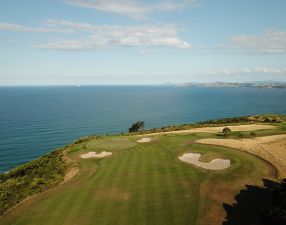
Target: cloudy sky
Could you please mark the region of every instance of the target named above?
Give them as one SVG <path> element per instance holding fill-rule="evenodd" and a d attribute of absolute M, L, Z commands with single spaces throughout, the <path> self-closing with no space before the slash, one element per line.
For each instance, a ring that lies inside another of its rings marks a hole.
<path fill-rule="evenodd" d="M 32 0 L 0 0 L 0 85 L 52 85 L 75 84 L 156 84 L 170 82 L 174 83 L 189 82 L 234 81 L 277 80 L 286 82 L 286 0 L 152 0 L 50 0 L 46 1 Z"/>

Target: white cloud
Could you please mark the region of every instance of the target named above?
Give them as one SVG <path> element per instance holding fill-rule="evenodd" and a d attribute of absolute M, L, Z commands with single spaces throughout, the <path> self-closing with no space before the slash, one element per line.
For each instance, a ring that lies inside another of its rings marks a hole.
<path fill-rule="evenodd" d="M 227 39 L 229 43 L 225 44 L 221 44 L 217 46 L 221 48 L 232 49 L 236 49 L 244 51 L 251 53 L 274 54 L 277 54 L 286 53 L 286 31 L 283 31 L 277 30 L 275 31 L 267 31 L 259 35 L 237 35 L 229 37 Z"/>
<path fill-rule="evenodd" d="M 0 22 L 0 31 L 3 30 L 1 31 L 19 32 L 26 32 L 43 33 L 67 33 L 71 32 L 71 30 L 65 29 L 60 29 L 48 27 L 42 27 L 34 28 L 21 25 L 10 23 Z"/>
<path fill-rule="evenodd" d="M 279 69 L 271 67 L 261 66 L 257 67 L 245 68 L 241 68 L 236 70 L 227 70 L 215 71 L 211 71 L 207 72 L 207 74 L 214 75 L 224 75 L 241 74 L 277 74 L 286 74 L 286 68 Z"/>
<path fill-rule="evenodd" d="M 9 23 L 0 23 L 0 30 L 19 32 L 61 33 L 64 35 L 60 38 L 53 39 L 46 43 L 36 45 L 37 48 L 67 50 L 95 50 L 99 48 L 117 47 L 124 46 L 141 46 L 145 47 L 164 46 L 183 48 L 189 48 L 190 44 L 178 37 L 179 27 L 172 24 L 160 25 L 147 25 L 127 26 L 105 25 L 95 25 L 87 23 L 79 23 L 63 20 L 48 20 L 43 23 L 42 27 L 35 28 Z M 67 33 L 73 33 L 77 36 L 83 36 L 80 38 L 69 39 L 66 35 Z"/>
<path fill-rule="evenodd" d="M 198 5 L 196 0 L 179 0 L 175 1 L 167 0 L 158 0 L 153 3 L 145 4 L 135 0 L 64 0 L 68 3 L 76 6 L 83 7 L 105 12 L 114 13 L 138 19 L 143 18 L 148 14 L 156 12 L 167 12 L 181 10 L 189 6 L 194 5 Z"/>
<path fill-rule="evenodd" d="M 47 49 L 72 50 L 94 50 L 100 48 L 112 47 L 121 46 L 143 46 L 147 47 L 162 46 L 167 46 L 181 48 L 189 48 L 190 44 L 184 41 L 177 37 L 177 27 L 172 25 L 156 26 L 129 26 L 125 27 L 119 26 L 91 26 L 88 30 L 92 32 L 88 37 L 84 38 L 71 40 L 69 39 L 53 40 L 47 43 L 39 45 L 36 47 Z M 77 29 L 85 29 L 79 25 Z"/>

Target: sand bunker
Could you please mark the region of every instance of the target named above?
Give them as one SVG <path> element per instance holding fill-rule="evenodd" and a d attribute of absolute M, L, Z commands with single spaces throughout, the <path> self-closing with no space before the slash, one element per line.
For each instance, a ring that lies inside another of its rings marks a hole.
<path fill-rule="evenodd" d="M 90 158 L 102 158 L 106 157 L 110 155 L 113 155 L 111 154 L 113 153 L 104 151 L 98 154 L 95 152 L 89 152 L 85 154 L 83 154 L 82 153 L 81 158 L 85 159 Z"/>
<path fill-rule="evenodd" d="M 139 143 L 147 143 L 151 141 L 151 138 L 143 138 L 137 141 Z"/>
<path fill-rule="evenodd" d="M 234 148 L 248 152 L 254 154 L 263 158 L 268 161 L 275 166 L 278 171 L 279 177 L 286 177 L 286 133 L 281 135 L 275 135 L 262 137 L 258 137 L 254 139 L 201 139 L 196 141 L 197 143 L 206 144 L 217 145 Z"/>
<path fill-rule="evenodd" d="M 179 157 L 180 160 L 187 163 L 200 167 L 205 169 L 212 170 L 222 170 L 227 168 L 230 167 L 230 160 L 226 159 L 214 159 L 211 161 L 207 163 L 199 161 L 200 157 L 201 159 L 201 154 L 197 153 L 186 153 L 182 155 L 184 156 Z"/>

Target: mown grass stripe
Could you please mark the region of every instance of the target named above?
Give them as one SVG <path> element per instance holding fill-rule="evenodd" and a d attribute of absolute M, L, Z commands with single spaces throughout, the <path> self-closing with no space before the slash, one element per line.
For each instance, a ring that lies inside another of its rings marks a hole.
<path fill-rule="evenodd" d="M 159 167 L 157 167 L 159 176 L 158 177 L 158 182 L 159 180 L 158 186 L 159 190 L 158 195 L 158 201 L 160 205 L 160 216 L 162 220 L 162 223 L 166 224 L 174 224 L 174 219 L 173 208 L 178 206 L 172 204 L 171 194 L 171 190 L 172 188 L 170 184 L 167 179 L 168 179 L 168 169 L 166 163 L 163 161 L 166 159 L 166 155 L 162 154 L 158 154 L 160 163 L 159 162 Z"/>
<path fill-rule="evenodd" d="M 126 157 L 118 157 L 115 159 L 113 159 L 117 161 L 116 165 L 117 166 L 112 169 L 116 171 L 116 173 L 107 179 L 100 180 L 98 192 L 96 194 L 97 197 L 95 201 L 97 204 L 95 208 L 96 212 L 93 214 L 92 218 L 96 221 L 97 221 L 101 224 L 108 224 L 109 216 L 105 216 L 111 214 L 112 211 L 115 217 L 118 211 L 114 210 L 113 209 L 114 199 L 110 199 L 108 198 L 103 200 L 99 198 L 105 198 L 104 195 L 108 195 L 111 190 L 112 192 L 112 188 L 118 188 L 118 182 L 120 181 L 122 172 L 124 171 L 124 166 L 125 168 L 128 163 L 128 157 L 124 156 Z"/>
<path fill-rule="evenodd" d="M 78 188 L 78 193 L 77 198 L 75 201 L 71 202 L 68 201 L 66 205 L 67 205 L 67 209 L 69 213 L 67 216 L 62 218 L 63 219 L 62 223 L 65 224 L 70 224 L 78 218 L 79 218 L 80 211 L 85 211 L 90 210 L 85 207 L 87 196 L 89 196 L 91 191 L 92 190 L 100 183 L 101 179 L 108 179 L 109 175 L 115 172 L 114 167 L 116 163 L 117 162 L 113 160 L 109 159 L 102 159 L 104 160 L 108 160 L 109 162 L 109 167 L 104 167 L 103 169 L 101 165 L 95 170 L 93 172 L 89 177 L 88 175 L 86 182 L 83 182 Z M 84 223 L 83 220 L 82 223 Z M 100 164 L 102 163 L 101 161 Z"/>
<path fill-rule="evenodd" d="M 132 160 L 130 163 L 130 171 L 132 171 L 133 176 L 132 174 L 129 178 L 130 186 L 129 184 L 129 189 L 132 194 L 129 204 L 127 207 L 127 212 L 126 212 L 128 215 L 126 224 L 130 224 L 135 225 L 138 223 L 139 206 L 139 202 L 138 200 L 140 195 L 139 191 L 140 185 L 141 187 L 140 180 L 141 177 L 140 170 L 141 154 L 138 154 L 139 150 L 144 147 L 142 145 L 138 145 L 136 148 L 136 152 L 132 152 Z"/>
<path fill-rule="evenodd" d="M 115 216 L 111 217 L 107 217 L 106 225 L 107 224 L 125 224 L 121 222 L 123 221 L 124 222 L 126 216 L 127 216 L 124 211 L 124 205 L 129 201 L 129 197 L 128 186 L 125 186 L 129 183 L 125 181 L 129 178 L 125 175 L 128 174 L 130 169 L 130 162 L 132 159 L 132 155 L 129 154 L 124 157 L 124 161 L 122 162 L 122 166 L 118 174 L 110 185 L 111 188 L 116 188 L 116 195 L 113 200 L 111 199 L 109 210 L 113 212 Z"/>
<path fill-rule="evenodd" d="M 136 214 L 130 214 L 135 217 L 133 218 L 133 222 L 135 222 L 135 224 L 147 224 L 145 216 L 146 212 L 146 204 L 145 200 L 146 196 L 146 189 L 145 176 L 144 178 L 146 171 L 146 152 L 145 145 L 140 145 L 140 147 L 138 147 L 138 151 L 136 155 L 137 166 L 136 170 L 137 172 L 137 176 L 133 178 L 135 178 L 137 182 L 134 186 L 135 187 L 136 195 L 135 194 L 136 201 L 133 203 L 136 204 Z"/>

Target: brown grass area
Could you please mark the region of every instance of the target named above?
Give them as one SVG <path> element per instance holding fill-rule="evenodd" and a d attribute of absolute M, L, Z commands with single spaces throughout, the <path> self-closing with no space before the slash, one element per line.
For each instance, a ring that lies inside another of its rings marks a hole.
<path fill-rule="evenodd" d="M 140 135 L 136 135 L 139 136 L 150 136 L 162 134 L 175 134 L 194 133 L 217 133 L 222 132 L 222 131 L 224 127 L 220 127 L 222 126 L 218 127 L 208 127 L 196 128 L 185 130 L 174 131 L 164 132 L 155 133 Z M 252 124 L 248 125 L 243 125 L 231 126 L 227 126 L 233 131 L 250 131 L 259 130 L 272 129 L 276 129 L 277 127 L 275 126 L 263 124 Z"/>
<path fill-rule="evenodd" d="M 67 149 L 63 151 L 63 160 L 68 167 L 65 172 L 64 180 L 63 180 L 62 184 L 66 183 L 67 182 L 77 175 L 79 172 L 80 171 L 78 163 L 76 160 L 68 156 L 68 149 Z"/>
<path fill-rule="evenodd" d="M 278 177 L 282 178 L 286 177 L 286 133 L 281 135 L 275 135 L 262 137 L 258 137 L 254 139 L 239 139 L 241 140 L 233 139 L 203 139 L 197 140 L 197 143 L 206 144 L 217 145 L 229 147 L 249 152 L 258 156 L 268 161 L 276 168 L 278 173 Z"/>
<path fill-rule="evenodd" d="M 64 181 L 62 182 L 63 184 L 67 182 L 77 175 L 80 170 L 78 167 L 74 167 L 72 168 L 65 174 Z"/>
<path fill-rule="evenodd" d="M 235 203 L 235 199 L 233 198 L 241 189 L 245 188 L 245 185 L 249 184 L 258 185 L 262 185 L 262 182 L 258 182 L 254 183 L 249 179 L 245 178 L 238 181 L 234 183 L 235 182 L 228 182 L 230 183 L 224 182 L 220 182 L 214 183 L 213 182 L 211 191 L 208 191 L 207 193 L 210 200 L 206 206 L 206 214 L 203 218 L 200 224 L 208 224 L 208 221 L 212 221 L 212 224 L 222 224 L 225 219 L 226 215 L 226 213 L 223 207 L 223 203 L 231 205 L 231 204 Z"/>

